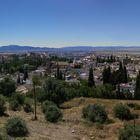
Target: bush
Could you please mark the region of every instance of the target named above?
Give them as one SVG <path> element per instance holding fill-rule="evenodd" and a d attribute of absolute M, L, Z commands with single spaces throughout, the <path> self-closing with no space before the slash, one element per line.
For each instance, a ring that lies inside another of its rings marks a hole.
<path fill-rule="evenodd" d="M 119 140 L 139 140 L 140 138 L 140 126 L 138 125 L 137 124 L 134 129 L 134 126 L 135 125 L 125 125 L 123 129 L 120 129 L 119 134 Z"/>
<path fill-rule="evenodd" d="M 42 112 L 45 113 L 49 106 L 54 105 L 52 106 L 56 106 L 56 104 L 51 101 L 45 100 L 47 101 L 43 102 L 42 107 Z"/>
<path fill-rule="evenodd" d="M 92 122 L 96 122 L 103 123 L 106 121 L 107 121 L 108 117 L 107 112 L 106 112 L 104 107 L 100 105 L 96 104 L 91 105 L 90 103 L 89 105 L 88 105 L 85 107 L 84 107 L 82 112 L 83 116 L 83 117 Z"/>
<path fill-rule="evenodd" d="M 127 106 L 134 109 L 135 110 L 140 110 L 140 105 L 136 103 L 128 103 Z"/>
<path fill-rule="evenodd" d="M 17 100 L 13 99 L 15 100 L 11 100 L 9 103 L 10 107 L 11 110 L 16 111 L 20 110 L 20 106 L 21 107 Z"/>
<path fill-rule="evenodd" d="M 1 94 L 0 97 L 0 116 L 3 115 L 6 110 L 6 103 L 3 96 Z"/>
<path fill-rule="evenodd" d="M 136 114 L 133 114 L 131 113 L 129 108 L 127 108 L 129 107 L 123 104 L 118 104 L 114 107 L 114 111 L 115 117 L 116 117 L 122 120 L 126 120 L 133 119 L 135 116 L 135 118 L 138 117 Z"/>
<path fill-rule="evenodd" d="M 9 136 L 6 134 L 5 129 L 1 128 L 3 129 L 0 129 L 0 140 L 10 140 Z"/>
<path fill-rule="evenodd" d="M 19 93 L 15 93 L 11 96 L 11 100 L 15 100 L 21 105 L 23 105 L 24 104 L 25 96 Z"/>
<path fill-rule="evenodd" d="M 45 119 L 50 122 L 56 122 L 60 119 L 62 118 L 62 113 L 60 109 L 56 106 L 52 105 L 50 105 L 46 111 L 45 114 Z"/>
<path fill-rule="evenodd" d="M 26 99 L 24 103 L 23 108 L 26 113 L 33 112 L 32 104 L 30 99 Z"/>
<path fill-rule="evenodd" d="M 12 118 L 7 121 L 6 126 L 6 131 L 8 135 L 13 136 L 26 136 L 28 132 L 28 129 L 27 129 L 25 121 L 20 118 L 16 117 L 14 118 Z"/>

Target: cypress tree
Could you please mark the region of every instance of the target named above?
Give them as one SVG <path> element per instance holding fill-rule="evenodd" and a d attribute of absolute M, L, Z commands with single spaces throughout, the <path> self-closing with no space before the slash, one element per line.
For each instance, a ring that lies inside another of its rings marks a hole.
<path fill-rule="evenodd" d="M 123 71 L 124 76 L 123 74 L 124 81 L 122 82 L 127 83 L 128 81 L 128 77 L 126 67 L 125 65 L 123 70 L 124 72 Z"/>
<path fill-rule="evenodd" d="M 118 83 L 123 83 L 123 66 L 121 61 L 119 64 L 119 74 L 118 81 L 119 79 Z"/>
<path fill-rule="evenodd" d="M 24 79 L 25 81 L 28 77 L 28 70 L 26 68 L 24 71 Z"/>
<path fill-rule="evenodd" d="M 59 79 L 60 75 L 59 66 L 57 62 L 57 69 L 56 78 Z"/>
<path fill-rule="evenodd" d="M 137 76 L 136 83 L 136 84 L 134 98 L 136 99 L 140 99 L 140 70 Z"/>
<path fill-rule="evenodd" d="M 59 73 L 59 80 L 63 80 L 63 76 L 61 70 Z"/>
<path fill-rule="evenodd" d="M 20 84 L 21 79 L 20 81 L 20 75 L 18 75 L 17 80 L 17 84 Z"/>
<path fill-rule="evenodd" d="M 104 68 L 102 76 L 103 76 L 103 84 L 107 84 L 108 82 L 108 84 L 112 84 L 112 81 L 111 78 L 112 80 L 111 76 L 112 76 L 110 65 L 108 68 Z"/>
<path fill-rule="evenodd" d="M 89 87 L 91 87 L 95 86 L 95 84 L 93 72 L 93 68 L 90 68 L 89 71 L 88 84 Z"/>

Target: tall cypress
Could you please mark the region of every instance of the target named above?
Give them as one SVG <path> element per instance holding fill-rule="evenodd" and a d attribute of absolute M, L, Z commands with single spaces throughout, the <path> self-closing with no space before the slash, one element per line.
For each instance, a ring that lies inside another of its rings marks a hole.
<path fill-rule="evenodd" d="M 59 79 L 60 75 L 59 66 L 57 62 L 57 69 L 56 78 Z"/>
<path fill-rule="evenodd" d="M 106 83 L 111 84 L 112 84 L 112 81 L 111 78 L 112 80 L 111 76 L 112 76 L 110 65 L 107 69 L 106 66 L 103 71 L 103 75 L 102 73 L 103 79 L 103 84 L 108 84 Z"/>
<path fill-rule="evenodd" d="M 123 72 L 124 70 L 123 75 L 124 73 L 123 77 L 124 79 L 123 78 L 124 81 L 122 82 L 127 83 L 128 81 L 128 76 L 126 66 L 124 66 Z"/>
<path fill-rule="evenodd" d="M 118 80 L 119 83 L 123 83 L 123 66 L 121 61 L 119 64 L 119 80 L 118 78 L 119 82 Z"/>
<path fill-rule="evenodd" d="M 93 72 L 93 68 L 90 68 L 89 71 L 88 84 L 89 87 L 91 87 L 95 86 L 95 84 Z"/>
<path fill-rule="evenodd" d="M 134 98 L 136 99 L 140 99 L 140 70 L 137 76 L 136 83 L 136 84 Z"/>

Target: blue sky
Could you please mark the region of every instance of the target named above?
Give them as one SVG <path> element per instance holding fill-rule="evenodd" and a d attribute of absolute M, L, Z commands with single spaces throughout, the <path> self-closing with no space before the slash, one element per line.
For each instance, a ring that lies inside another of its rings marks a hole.
<path fill-rule="evenodd" d="M 47 47 L 58 47 L 82 45 L 92 46 L 123 45 L 127 46 L 140 45 L 140 0 L 0 0 L 0 45 L 7 45 L 11 44 L 26 45 L 38 46 Z"/>

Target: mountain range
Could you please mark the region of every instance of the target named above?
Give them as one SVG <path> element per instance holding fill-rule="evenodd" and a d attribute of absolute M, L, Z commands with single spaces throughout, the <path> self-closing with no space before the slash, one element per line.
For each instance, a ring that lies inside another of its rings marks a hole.
<path fill-rule="evenodd" d="M 9 52 L 13 53 L 18 52 L 73 52 L 77 51 L 82 52 L 99 51 L 122 51 L 120 50 L 127 51 L 137 51 L 139 50 L 140 52 L 140 46 L 72 46 L 60 48 L 56 48 L 42 47 L 25 46 L 14 45 L 10 45 L 6 46 L 1 46 L 0 48 L 0 52 Z"/>

